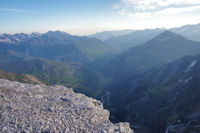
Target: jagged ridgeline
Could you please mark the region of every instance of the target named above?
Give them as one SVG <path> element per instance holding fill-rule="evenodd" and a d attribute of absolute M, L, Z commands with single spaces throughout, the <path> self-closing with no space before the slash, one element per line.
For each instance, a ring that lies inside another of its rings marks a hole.
<path fill-rule="evenodd" d="M 104 109 L 101 102 L 91 98 L 85 96 L 85 95 L 73 92 L 72 89 L 61 86 L 46 86 L 41 84 L 37 85 L 25 84 L 0 79 L 0 115 L 1 113 L 0 122 L 1 120 L 0 129 L 1 132 L 87 132 L 116 133 L 120 132 L 123 133 L 133 133 L 129 126 L 129 123 L 122 123 L 114 124 L 109 121 L 109 111 Z"/>
<path fill-rule="evenodd" d="M 74 87 L 76 91 L 82 92 L 88 95 L 95 97 L 100 94 L 103 87 L 105 81 L 101 75 L 96 70 L 108 61 L 115 54 L 115 50 L 110 46 L 104 43 L 99 40 L 86 37 L 82 36 L 73 36 L 69 34 L 62 32 L 57 31 L 53 32 L 51 31 L 44 34 L 38 34 L 34 33 L 29 35 L 27 34 L 18 34 L 12 35 L 4 34 L 0 36 L 0 68 L 4 70 L 9 72 L 20 73 L 24 73 L 29 74 L 35 76 L 45 83 L 48 84 L 61 84 L 69 86 Z"/>
<path fill-rule="evenodd" d="M 87 63 L 103 57 L 112 55 L 113 51 L 113 47 L 110 46 L 96 39 L 85 37 L 87 36 L 73 36 L 69 34 L 64 32 L 56 31 L 54 32 L 50 31 L 44 34 L 33 34 L 29 35 L 25 34 L 19 34 L 11 35 L 5 34 L 1 35 L 0 48 L 0 53 L 4 52 L 11 51 L 17 54 L 17 55 L 21 54 L 25 54 L 29 56 L 35 57 L 39 57 L 47 59 L 54 59 L 58 60 L 67 59 L 71 61 L 74 61 L 83 63 Z"/>

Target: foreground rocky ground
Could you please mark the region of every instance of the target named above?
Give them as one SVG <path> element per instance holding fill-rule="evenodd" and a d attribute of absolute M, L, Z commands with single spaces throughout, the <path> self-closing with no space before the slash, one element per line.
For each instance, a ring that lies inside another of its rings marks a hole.
<path fill-rule="evenodd" d="M 104 109 L 102 103 L 94 99 L 85 96 L 84 94 L 74 93 L 72 89 L 61 86 L 46 86 L 41 84 L 37 85 L 26 84 L 0 79 L 0 132 L 19 132 L 17 131 L 26 132 L 54 132 L 77 133 L 91 133 L 89 132 L 98 133 L 115 133 L 113 132 L 122 133 L 131 133 L 133 132 L 130 128 L 128 123 L 122 123 L 114 124 L 109 121 L 109 111 Z"/>

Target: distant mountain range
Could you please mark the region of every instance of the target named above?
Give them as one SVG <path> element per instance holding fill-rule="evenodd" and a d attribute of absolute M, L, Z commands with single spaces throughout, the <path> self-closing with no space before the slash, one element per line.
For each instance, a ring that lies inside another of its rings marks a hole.
<path fill-rule="evenodd" d="M 156 36 L 162 32 L 166 30 L 167 29 L 160 29 L 156 28 L 158 29 L 154 29 L 136 30 L 132 30 L 132 32 L 125 34 L 123 34 L 124 33 L 123 31 L 121 32 L 122 34 L 120 35 L 120 31 L 104 32 L 97 33 L 93 35 L 89 35 L 91 36 L 101 40 L 110 45 L 113 46 L 117 47 L 119 50 L 123 52 L 123 51 L 128 49 L 128 48 L 137 46 L 146 42 L 152 39 Z M 196 41 L 200 41 L 200 24 L 195 24 L 197 25 L 186 25 L 181 27 L 169 29 L 169 31 L 170 31 L 183 36 L 190 40 Z M 106 36 L 110 33 L 114 34 L 118 34 L 117 36 L 113 35 L 104 39 L 103 39 L 97 35 Z"/>
<path fill-rule="evenodd" d="M 173 61 L 186 55 L 194 55 L 200 53 L 200 42 L 197 42 L 191 41 L 179 35 L 173 33 L 169 31 L 165 31 L 144 44 L 134 47 L 131 48 L 121 54 L 117 56 L 107 64 L 104 68 L 103 73 L 107 76 L 113 77 L 115 79 L 120 80 L 128 78 L 131 76 L 144 72 L 151 68 Z"/>
<path fill-rule="evenodd" d="M 92 38 L 96 38 L 103 41 L 107 40 L 108 38 L 120 36 L 129 34 L 130 33 L 134 32 L 134 30 L 117 30 L 115 31 L 105 31 L 93 34 L 88 36 L 88 37 Z"/>
<path fill-rule="evenodd" d="M 15 35 L 7 34 L 0 34 L 0 43 L 11 43 L 11 44 L 27 40 L 28 39 L 35 37 L 38 37 L 42 35 L 38 33 L 33 33 L 29 35 L 30 34 L 20 33 L 18 34 L 13 34 Z"/>
<path fill-rule="evenodd" d="M 200 24 L 196 24 L 198 25 L 187 25 L 177 28 L 173 28 L 169 30 L 173 32 L 179 34 L 185 37 L 190 40 L 196 41 L 200 41 Z"/>
<path fill-rule="evenodd" d="M 1 39 L 0 44 L 1 52 L 6 52 L 4 51 L 10 50 L 24 54 L 26 54 L 29 56 L 46 58 L 47 59 L 56 59 L 60 60 L 63 59 L 67 59 L 73 61 L 81 62 L 83 63 L 100 58 L 102 58 L 102 56 L 109 56 L 113 53 L 113 48 L 110 46 L 96 39 L 92 39 L 87 37 L 73 36 L 64 32 L 57 31 L 53 32 L 51 31 L 41 35 L 35 34 L 28 35 L 26 34 L 21 34 L 9 35 L 3 34 L 4 39 Z M 14 38 L 15 40 L 12 39 Z"/>
<path fill-rule="evenodd" d="M 128 50 L 127 49 L 132 47 L 137 46 L 146 42 L 152 39 L 156 36 L 163 32 L 164 31 L 166 30 L 162 29 L 154 29 L 152 30 L 138 30 L 133 32 L 126 35 L 117 36 L 111 37 L 105 40 L 104 42 L 112 46 L 113 46 L 117 47 L 120 51 Z"/>

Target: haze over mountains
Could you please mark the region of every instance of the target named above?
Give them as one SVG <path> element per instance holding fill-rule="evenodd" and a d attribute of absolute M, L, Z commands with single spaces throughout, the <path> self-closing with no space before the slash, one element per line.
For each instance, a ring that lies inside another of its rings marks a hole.
<path fill-rule="evenodd" d="M 104 41 L 112 37 L 115 37 L 129 34 L 135 31 L 136 30 L 118 30 L 114 31 L 105 31 L 97 33 L 90 35 L 88 36 L 91 38 L 96 38 L 100 40 Z"/>
<path fill-rule="evenodd" d="M 104 72 L 105 74 L 115 78 L 121 80 L 120 78 L 129 78 L 129 76 L 131 76 L 135 74 L 141 73 L 153 67 L 161 65 L 175 60 L 186 55 L 194 55 L 199 53 L 200 51 L 200 43 L 198 42 L 191 41 L 179 35 L 173 33 L 169 31 L 165 31 L 146 43 L 129 49 L 121 54 L 117 56 L 108 64 L 104 67 Z"/>
<path fill-rule="evenodd" d="M 199 64 L 200 58 L 200 43 L 199 36 L 200 30 L 199 25 L 187 25 L 179 28 L 175 28 L 168 30 L 162 29 L 136 30 L 104 32 L 89 36 L 74 36 L 64 32 L 58 31 L 52 31 L 42 34 L 35 33 L 31 34 L 23 34 L 25 33 L 11 35 L 7 34 L 0 35 L 0 67 L 3 71 L 0 74 L 1 78 L 23 82 L 24 79 L 30 82 L 34 79 L 45 84 L 60 84 L 69 87 L 73 87 L 76 92 L 80 92 L 92 97 L 96 98 L 102 101 L 105 107 L 111 111 L 111 119 L 113 122 L 126 121 L 130 122 L 132 128 L 138 133 L 162 133 L 164 132 L 169 133 L 182 131 L 196 133 L 200 132 L 200 124 L 199 91 L 200 87 L 199 72 L 200 68 Z M 34 77 L 30 79 L 30 75 Z"/>
<path fill-rule="evenodd" d="M 129 33 L 126 32 L 126 34 L 118 35 L 114 35 L 116 34 L 114 33 L 119 34 L 120 31 L 101 32 L 90 36 L 101 40 L 107 43 L 112 46 L 114 46 L 120 49 L 120 51 L 123 51 L 128 49 L 128 48 L 136 46 L 144 43 L 152 39 L 159 34 L 167 29 L 158 28 L 156 29 L 152 29 L 138 30 L 134 30 Z M 181 27 L 168 29 L 168 30 L 183 36 L 190 40 L 196 41 L 200 41 L 199 37 L 200 25 L 200 24 L 196 24 L 198 25 L 186 25 Z M 110 36 L 105 39 L 103 39 L 100 37 L 103 36 Z M 123 31 L 120 33 L 124 33 Z M 97 35 L 102 35 L 100 36 Z"/>
<path fill-rule="evenodd" d="M 186 25 L 179 28 L 173 28 L 169 30 L 173 32 L 174 32 L 183 36 L 187 38 L 188 39 L 195 41 L 200 41 L 199 34 L 200 30 L 199 32 L 200 28 L 200 24 L 196 24 L 198 25 Z"/>
<path fill-rule="evenodd" d="M 148 30 L 141 30 L 135 31 L 131 33 L 126 35 L 118 36 L 111 37 L 105 40 L 105 42 L 113 46 L 115 46 L 121 50 L 119 51 L 123 51 L 126 50 L 131 47 L 137 46 L 146 42 L 152 39 L 156 36 L 163 32 L 164 31 L 166 30 L 162 29 L 154 29 L 150 30 L 146 29 Z"/>

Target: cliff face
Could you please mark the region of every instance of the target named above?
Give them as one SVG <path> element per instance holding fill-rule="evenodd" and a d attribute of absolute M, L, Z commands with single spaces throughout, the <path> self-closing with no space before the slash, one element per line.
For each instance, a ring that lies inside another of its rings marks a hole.
<path fill-rule="evenodd" d="M 0 131 L 5 132 L 29 131 L 32 132 L 92 132 L 111 133 L 116 132 L 127 133 L 131 133 L 133 132 L 130 128 L 128 123 L 122 123 L 114 124 L 109 121 L 109 111 L 104 109 L 102 103 L 94 99 L 85 96 L 84 94 L 74 93 L 72 89 L 61 86 L 46 86 L 41 84 L 37 85 L 26 84 L 0 79 L 0 120 L 1 122 L 0 127 Z"/>

